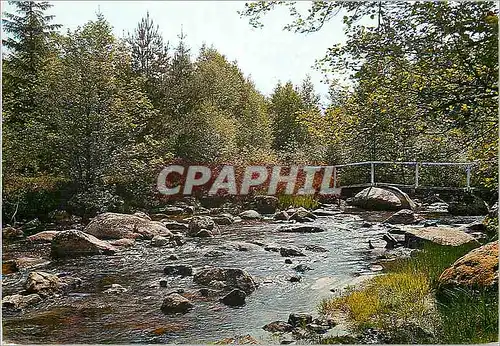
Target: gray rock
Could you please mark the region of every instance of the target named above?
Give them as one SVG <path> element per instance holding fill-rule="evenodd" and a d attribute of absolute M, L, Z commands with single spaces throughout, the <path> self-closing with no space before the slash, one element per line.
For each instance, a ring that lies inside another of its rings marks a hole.
<path fill-rule="evenodd" d="M 301 280 L 301 276 L 297 275 L 292 275 L 288 280 L 291 282 L 300 282 Z"/>
<path fill-rule="evenodd" d="M 194 307 L 192 303 L 186 298 L 177 293 L 173 293 L 166 296 L 163 301 L 161 308 L 162 312 L 166 314 L 185 313 L 189 311 Z"/>
<path fill-rule="evenodd" d="M 112 255 L 118 250 L 108 243 L 97 238 L 89 234 L 76 230 L 60 231 L 53 239 L 51 245 L 51 256 L 55 258 L 76 257 L 82 256 L 101 255 L 101 254 L 108 255 Z"/>
<path fill-rule="evenodd" d="M 313 214 L 317 216 L 336 216 L 341 213 L 343 213 L 339 210 L 329 210 L 321 209 L 317 209 L 313 211 Z"/>
<path fill-rule="evenodd" d="M 169 239 L 161 236 L 156 236 L 155 235 L 151 241 L 151 246 L 156 247 L 162 247 L 168 245 L 170 241 Z"/>
<path fill-rule="evenodd" d="M 273 333 L 287 333 L 292 331 L 294 327 L 288 323 L 283 321 L 275 321 L 265 325 L 263 328 L 266 331 Z"/>
<path fill-rule="evenodd" d="M 254 210 L 247 210 L 242 212 L 238 215 L 243 219 L 252 220 L 259 220 L 263 218 L 261 214 Z"/>
<path fill-rule="evenodd" d="M 318 252 L 322 253 L 324 252 L 328 252 L 329 250 L 323 247 L 316 245 L 306 245 L 305 250 L 307 250 L 313 252 Z"/>
<path fill-rule="evenodd" d="M 218 231 L 218 227 L 210 216 L 193 216 L 189 222 L 188 227 L 188 235 L 191 236 L 197 236 L 201 230 L 208 230 L 211 234 L 219 232 Z M 201 235 L 205 234 L 205 231 L 203 234 L 199 234 Z"/>
<path fill-rule="evenodd" d="M 241 306 L 245 304 L 246 294 L 245 292 L 239 289 L 234 289 L 231 291 L 220 300 L 223 304 L 230 306 Z"/>
<path fill-rule="evenodd" d="M 288 257 L 305 256 L 305 254 L 300 250 L 296 247 L 281 247 L 280 250 L 280 255 L 284 257 Z"/>
<path fill-rule="evenodd" d="M 26 239 L 31 242 L 36 243 L 50 243 L 53 239 L 59 232 L 57 231 L 43 231 L 27 237 Z"/>
<path fill-rule="evenodd" d="M 235 221 L 234 217 L 230 214 L 223 214 L 216 216 L 212 217 L 214 221 L 217 225 L 230 225 L 234 223 Z"/>
<path fill-rule="evenodd" d="M 207 252 L 202 256 L 207 257 L 217 257 L 224 256 L 225 254 L 224 252 L 215 250 L 211 250 Z"/>
<path fill-rule="evenodd" d="M 4 296 L 2 300 L 2 307 L 9 309 L 16 310 L 21 310 L 29 306 L 37 303 L 43 301 L 39 294 L 32 294 L 26 295 L 14 294 L 16 295 Z"/>
<path fill-rule="evenodd" d="M 290 220 L 294 220 L 298 222 L 311 222 L 313 221 L 318 217 L 312 213 L 304 208 L 303 207 L 299 207 L 289 218 Z"/>
<path fill-rule="evenodd" d="M 288 324 L 292 325 L 294 327 L 305 327 L 307 324 L 312 323 L 312 319 L 313 319 L 311 314 L 303 313 L 292 313 L 291 315 L 290 313 L 288 320 Z"/>
<path fill-rule="evenodd" d="M 127 292 L 127 290 L 126 288 L 119 284 L 112 284 L 109 288 L 104 291 L 103 292 L 103 293 L 110 294 L 114 294 Z"/>
<path fill-rule="evenodd" d="M 202 229 L 194 235 L 195 237 L 202 238 L 209 238 L 213 237 L 213 236 L 212 232 L 206 229 Z"/>
<path fill-rule="evenodd" d="M 415 214 L 412 210 L 406 209 L 402 209 L 392 215 L 384 221 L 384 223 L 395 224 L 402 224 L 406 225 L 411 224 L 415 224 L 423 220 L 423 218 Z"/>
<path fill-rule="evenodd" d="M 392 188 L 387 188 L 369 187 L 356 194 L 351 200 L 351 204 L 358 207 L 368 210 L 388 210 L 415 209 L 416 207 L 415 203 L 408 197 L 408 195 L 398 189 Z"/>
<path fill-rule="evenodd" d="M 161 222 L 152 221 L 135 215 L 112 213 L 105 213 L 97 216 L 85 227 L 84 232 L 100 239 L 120 239 L 124 238 L 135 239 L 151 239 L 156 235 L 160 235 L 171 238 L 172 234 Z"/>
<path fill-rule="evenodd" d="M 24 284 L 25 291 L 29 294 L 37 294 L 43 297 L 47 297 L 61 291 L 65 291 L 77 287 L 81 284 L 81 279 L 69 276 L 61 278 L 57 275 L 51 274 L 44 272 L 31 272 L 28 276 Z"/>
<path fill-rule="evenodd" d="M 188 265 L 178 264 L 180 265 L 169 265 L 165 266 L 163 271 L 165 275 L 176 276 L 191 276 L 193 275 L 193 271 L 192 266 Z"/>
<path fill-rule="evenodd" d="M 234 268 L 208 268 L 202 270 L 194 275 L 193 280 L 196 283 L 203 285 L 209 285 L 213 281 L 220 281 L 230 287 L 237 288 L 243 291 L 248 294 L 252 293 L 256 288 L 255 282 L 251 276 L 245 271 L 240 269 Z"/>
<path fill-rule="evenodd" d="M 274 220 L 279 221 L 288 221 L 290 217 L 288 213 L 285 211 L 279 211 L 281 212 L 277 212 L 273 217 Z"/>
<path fill-rule="evenodd" d="M 446 246 L 460 246 L 466 244 L 473 244 L 477 245 L 479 244 L 471 235 L 457 229 L 448 227 L 436 227 L 414 228 L 407 227 L 405 235 L 405 246 L 412 248 L 421 248 L 426 242 L 430 242 Z"/>
<path fill-rule="evenodd" d="M 188 224 L 182 223 L 179 222 L 166 219 L 162 219 L 161 222 L 164 226 L 170 230 L 187 231 L 189 227 Z"/>
<path fill-rule="evenodd" d="M 310 270 L 314 270 L 312 268 L 305 264 L 300 264 L 293 268 L 295 271 L 303 273 Z"/>
<path fill-rule="evenodd" d="M 317 226 L 305 225 L 283 225 L 277 228 L 279 232 L 292 233 L 317 233 L 326 231 L 326 229 L 322 227 Z"/>

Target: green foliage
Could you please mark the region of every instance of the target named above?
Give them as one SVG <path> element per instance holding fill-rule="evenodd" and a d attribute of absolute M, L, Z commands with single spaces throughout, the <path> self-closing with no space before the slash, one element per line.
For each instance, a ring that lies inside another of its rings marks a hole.
<path fill-rule="evenodd" d="M 331 162 L 347 162 L 369 160 L 408 161 L 456 161 L 479 160 L 479 180 L 475 184 L 496 191 L 498 187 L 498 122 L 497 109 L 498 87 L 498 7 L 493 1 L 475 2 L 326 2 L 322 1 L 312 2 L 306 12 L 296 1 L 258 1 L 246 4 L 240 14 L 248 18 L 254 27 L 262 27 L 262 16 L 280 6 L 288 9 L 291 19 L 284 29 L 300 33 L 316 32 L 342 12 L 346 42 L 329 48 L 324 58 L 318 61 L 317 67 L 326 74 L 343 73 L 351 76 L 351 84 L 344 85 L 333 79 L 330 94 L 332 103 L 325 117 L 307 118 L 309 132 L 318 140 L 325 139 L 325 160 Z"/>

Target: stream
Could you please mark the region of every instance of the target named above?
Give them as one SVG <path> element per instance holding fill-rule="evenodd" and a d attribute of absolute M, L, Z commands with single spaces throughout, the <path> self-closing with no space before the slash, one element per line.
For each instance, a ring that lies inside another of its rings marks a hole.
<path fill-rule="evenodd" d="M 377 255 L 367 247 L 369 239 L 377 249 L 386 246 L 381 236 L 387 232 L 387 226 L 377 223 L 391 213 L 366 213 L 360 214 L 339 214 L 332 216 L 320 217 L 311 224 L 327 228 L 323 233 L 283 233 L 277 231 L 279 224 L 272 222 L 259 222 L 245 221 L 221 227 L 221 235 L 211 238 L 189 238 L 186 244 L 174 248 L 150 246 L 150 241 L 137 241 L 135 246 L 121 250 L 113 256 L 95 256 L 53 261 L 38 267 L 3 276 L 2 284 L 3 296 L 20 292 L 29 272 L 39 270 L 51 273 L 65 273 L 82 279 L 82 286 L 68 293 L 51 297 L 20 312 L 3 311 L 3 337 L 5 342 L 26 343 L 115 343 L 210 343 L 225 338 L 249 334 L 263 343 L 280 343 L 276 338 L 261 328 L 266 324 L 278 320 L 287 320 L 290 313 L 305 312 L 317 315 L 317 308 L 322 299 L 332 297 L 332 290 L 355 284 L 364 277 L 375 274 L 369 267 Z M 246 270 L 259 285 L 256 291 L 249 295 L 243 307 L 231 307 L 221 304 L 216 297 L 207 298 L 193 293 L 202 286 L 193 283 L 192 277 L 166 277 L 162 269 L 169 264 L 191 264 L 195 272 L 205 267 L 233 267 Z M 32 244 L 24 240 L 3 245 L 4 259 L 26 256 L 50 258 L 50 244 Z M 182 315 L 166 315 L 159 309 L 167 292 L 183 288 L 184 294 L 195 305 L 191 311 Z M 287 264 L 279 252 L 265 251 L 264 247 L 255 244 L 273 244 L 279 247 L 298 246 L 306 257 L 291 257 L 293 264 Z M 103 293 L 112 284 L 121 284 L 128 292 L 116 293 Z M 299 264 L 306 264 L 313 269 L 299 274 L 292 268 Z M 326 248 L 329 252 L 315 252 L 304 249 L 308 245 L 316 245 Z M 216 257 L 204 257 L 209 250 L 221 251 L 223 255 Z M 302 277 L 301 281 L 292 283 L 287 279 L 298 274 Z M 168 287 L 160 287 L 159 279 L 168 278 Z M 365 219 L 374 223 L 372 227 L 360 227 Z M 179 260 L 168 260 L 170 254 L 177 254 Z M 458 220 L 465 224 L 471 220 Z"/>

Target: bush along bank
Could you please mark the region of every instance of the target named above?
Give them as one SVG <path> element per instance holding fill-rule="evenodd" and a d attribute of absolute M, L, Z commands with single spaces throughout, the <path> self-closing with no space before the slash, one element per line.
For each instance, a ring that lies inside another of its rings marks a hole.
<path fill-rule="evenodd" d="M 319 311 L 323 315 L 343 320 L 351 334 L 347 336 L 326 337 L 320 340 L 321 344 L 346 343 L 443 343 L 447 344 L 482 343 L 498 341 L 498 242 L 492 242 L 475 249 L 470 246 L 451 247 L 429 244 L 410 258 L 400 259 L 384 264 L 385 273 L 366 282 L 358 288 L 349 288 L 342 295 L 320 302 Z"/>

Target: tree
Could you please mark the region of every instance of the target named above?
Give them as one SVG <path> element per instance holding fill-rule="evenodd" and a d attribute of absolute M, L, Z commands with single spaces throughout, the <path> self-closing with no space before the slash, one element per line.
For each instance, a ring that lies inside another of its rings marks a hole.
<path fill-rule="evenodd" d="M 249 17 L 252 25 L 261 26 L 261 16 L 279 6 L 287 6 L 293 20 L 284 29 L 302 33 L 318 31 L 331 19 L 343 12 L 347 43 L 334 45 L 318 63 L 323 72 L 350 73 L 354 87 L 352 91 L 354 103 L 339 101 L 338 96 L 348 99 L 344 91 L 334 92 L 336 106 L 346 107 L 340 114 L 353 112 L 349 108 L 359 108 L 355 128 L 368 140 L 366 148 L 371 147 L 372 153 L 368 156 L 378 158 L 387 154 L 398 159 L 423 156 L 402 141 L 395 143 L 397 138 L 407 138 L 407 142 L 422 141 L 434 144 L 434 149 L 443 150 L 441 158 L 480 159 L 488 175 L 484 181 L 496 181 L 496 173 L 485 167 L 497 160 L 496 153 L 498 130 L 497 104 L 498 94 L 498 6 L 493 2 L 333 2 L 316 1 L 312 3 L 306 15 L 302 14 L 295 2 L 273 1 L 259 1 L 247 4 L 241 14 Z M 430 149 L 432 145 L 422 145 L 429 157 L 435 156 Z M 392 154 L 384 153 L 383 147 L 396 149 Z M 358 150 L 360 156 L 370 150 Z M 463 145 L 455 145 L 457 140 L 461 140 Z M 443 142 L 449 145 L 441 146 L 437 144 Z"/>
<path fill-rule="evenodd" d="M 299 92 L 296 90 L 291 82 L 288 82 L 284 85 L 278 84 L 270 98 L 270 112 L 272 120 L 272 127 L 274 140 L 273 147 L 275 150 L 286 151 L 286 150 L 293 151 L 299 146 L 306 142 L 306 132 L 302 125 L 298 122 L 298 114 L 306 109 L 306 108 Z"/>
<path fill-rule="evenodd" d="M 148 139 L 147 127 L 148 121 L 156 116 L 149 101 L 136 85 L 120 80 L 120 71 L 115 67 L 126 64 L 127 58 L 113 35 L 109 23 L 99 14 L 96 21 L 91 21 L 67 35 L 61 42 L 60 58 L 54 61 L 46 82 L 48 86 L 45 97 L 50 104 L 46 105 L 48 128 L 52 129 L 48 140 L 53 150 L 52 165 L 60 168 L 62 174 L 70 178 L 78 192 L 94 189 L 103 186 L 105 177 L 119 173 L 127 161 L 124 156 L 135 156 L 134 147 Z"/>
<path fill-rule="evenodd" d="M 165 97 L 163 92 L 163 87 L 168 71 L 170 62 L 168 42 L 165 43 L 159 31 L 159 26 L 155 25 L 148 11 L 138 24 L 133 34 L 129 34 L 126 40 L 132 53 L 132 69 L 134 73 L 144 78 L 144 87 L 150 99 L 154 105 L 161 105 L 161 99 Z"/>
<path fill-rule="evenodd" d="M 39 76 L 44 67 L 50 51 L 49 39 L 61 25 L 51 24 L 53 16 L 44 14 L 51 6 L 48 2 L 26 1 L 13 1 L 8 3 L 16 7 L 16 13 L 4 13 L 3 26 L 7 34 L 7 38 L 2 40 L 3 45 L 7 48 L 7 53 L 3 62 L 3 74 L 4 116 L 4 124 L 10 124 L 14 126 L 23 127 L 29 119 L 35 115 L 39 102 L 37 95 L 37 88 L 39 84 Z"/>

